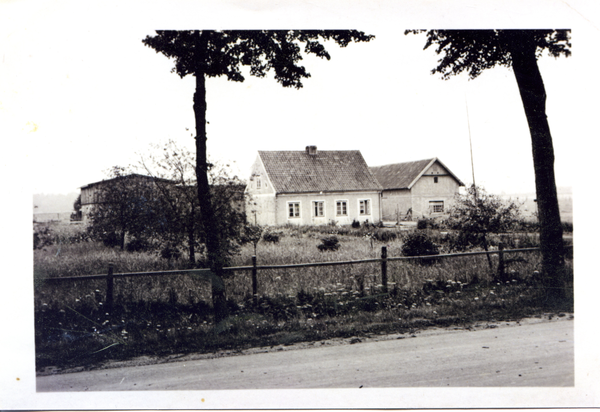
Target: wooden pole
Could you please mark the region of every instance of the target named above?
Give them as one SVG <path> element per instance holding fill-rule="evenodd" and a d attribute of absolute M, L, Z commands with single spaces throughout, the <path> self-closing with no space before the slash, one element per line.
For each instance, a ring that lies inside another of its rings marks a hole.
<path fill-rule="evenodd" d="M 501 241 L 498 246 L 499 248 L 499 262 L 497 270 L 497 276 L 499 280 L 503 281 L 507 280 L 505 278 L 505 272 L 504 251 L 504 245 Z"/>
<path fill-rule="evenodd" d="M 257 276 L 257 260 L 256 255 L 252 256 L 252 284 L 253 298 L 255 306 L 258 305 Z"/>
<path fill-rule="evenodd" d="M 106 300 L 105 304 L 106 306 L 106 310 L 111 311 L 113 306 L 113 297 L 114 281 L 113 272 L 114 268 L 114 264 L 113 263 L 109 263 L 109 265 L 107 277 L 107 285 Z"/>
<path fill-rule="evenodd" d="M 382 276 L 383 293 L 387 293 L 388 291 L 387 267 L 387 248 L 386 246 L 382 246 L 381 260 Z"/>

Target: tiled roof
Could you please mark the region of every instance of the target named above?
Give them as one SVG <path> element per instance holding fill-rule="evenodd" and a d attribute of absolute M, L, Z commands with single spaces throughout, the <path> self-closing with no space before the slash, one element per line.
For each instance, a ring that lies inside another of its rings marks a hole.
<path fill-rule="evenodd" d="M 381 187 L 370 171 L 360 151 L 318 151 L 315 155 L 310 155 L 305 151 L 258 151 L 259 155 L 271 182 L 278 193 L 296 193 L 346 191 L 380 191 Z"/>
<path fill-rule="evenodd" d="M 451 171 L 436 158 L 386 165 L 375 167 L 370 167 L 371 171 L 381 185 L 383 186 L 384 190 L 397 189 L 410 189 L 418 177 L 422 175 L 430 165 L 437 161 L 461 186 L 465 186 Z"/>

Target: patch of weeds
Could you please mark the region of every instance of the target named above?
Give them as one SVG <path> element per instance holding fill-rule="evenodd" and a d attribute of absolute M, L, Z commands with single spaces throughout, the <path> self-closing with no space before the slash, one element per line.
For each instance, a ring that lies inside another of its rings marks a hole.
<path fill-rule="evenodd" d="M 288 297 L 282 296 L 278 296 L 276 297 L 263 297 L 259 299 L 256 309 L 262 314 L 270 317 L 275 321 L 287 321 L 298 316 L 300 312 L 294 300 Z"/>

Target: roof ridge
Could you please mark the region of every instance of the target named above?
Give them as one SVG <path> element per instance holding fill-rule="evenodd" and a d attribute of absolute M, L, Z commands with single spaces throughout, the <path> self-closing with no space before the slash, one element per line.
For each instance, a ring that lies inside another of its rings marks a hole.
<path fill-rule="evenodd" d="M 383 188 L 370 170 L 360 150 L 322 150 L 311 156 L 303 150 L 291 150 L 289 151 L 259 151 L 259 156 L 269 179 L 278 193 L 298 193 L 344 191 L 379 191 Z"/>

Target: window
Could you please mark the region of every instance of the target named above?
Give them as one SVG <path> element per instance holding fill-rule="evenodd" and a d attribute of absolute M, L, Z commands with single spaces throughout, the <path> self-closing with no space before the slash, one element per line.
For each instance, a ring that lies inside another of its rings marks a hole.
<path fill-rule="evenodd" d="M 260 177 L 257 177 L 256 180 L 256 188 L 259 189 L 261 188 L 261 181 Z"/>
<path fill-rule="evenodd" d="M 442 201 L 430 201 L 429 204 L 431 213 L 443 213 L 444 211 L 444 202 Z"/>
<path fill-rule="evenodd" d="M 313 202 L 314 210 L 314 216 L 317 217 L 323 217 L 324 215 L 324 202 L 322 201 L 315 201 Z"/>
<path fill-rule="evenodd" d="M 288 205 L 288 217 L 291 218 L 299 218 L 300 216 L 300 203 L 298 202 L 289 202 Z"/>
<path fill-rule="evenodd" d="M 347 216 L 347 201 L 336 201 L 336 215 L 339 216 Z"/>
<path fill-rule="evenodd" d="M 365 200 L 361 200 L 359 201 L 359 205 L 360 215 L 370 215 L 370 200 L 366 199 Z"/>
<path fill-rule="evenodd" d="M 434 178 L 434 183 L 438 183 L 438 178 L 436 175 Z"/>

